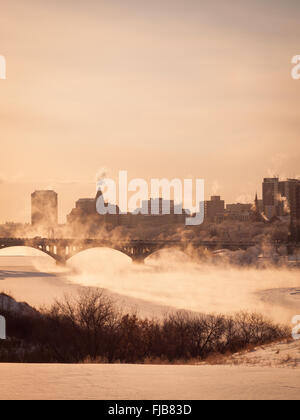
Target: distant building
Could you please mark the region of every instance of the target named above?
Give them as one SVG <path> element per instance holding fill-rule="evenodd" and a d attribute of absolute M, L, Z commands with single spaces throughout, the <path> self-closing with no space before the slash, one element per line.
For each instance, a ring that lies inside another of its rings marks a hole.
<path fill-rule="evenodd" d="M 182 203 L 180 204 L 175 204 L 174 200 L 165 200 L 162 198 L 152 198 L 148 200 L 143 200 L 141 203 L 141 208 L 136 209 L 132 214 L 131 223 L 134 224 L 151 224 L 155 225 L 178 224 L 184 224 L 188 213 L 183 207 Z"/>
<path fill-rule="evenodd" d="M 263 185 L 263 205 L 264 213 L 268 219 L 281 215 L 281 205 L 279 189 L 279 178 L 264 178 Z"/>
<path fill-rule="evenodd" d="M 183 213 L 185 214 L 182 203 L 175 204 L 174 200 L 166 200 L 162 198 L 152 198 L 149 200 L 143 200 L 141 204 L 142 206 L 141 208 L 134 211 L 135 214 L 142 213 L 142 214 L 163 215 L 169 214 L 170 215 L 180 215 Z"/>
<path fill-rule="evenodd" d="M 223 199 L 222 201 L 220 196 L 213 196 L 212 195 L 211 200 L 205 201 L 204 206 L 205 221 L 209 221 L 213 222 L 216 221 L 220 221 L 224 218 L 225 210 L 225 202 Z"/>
<path fill-rule="evenodd" d="M 78 200 L 75 205 L 76 205 L 76 209 L 80 210 L 83 213 L 87 214 L 91 214 L 96 213 L 95 199 L 91 198 L 84 198 Z"/>
<path fill-rule="evenodd" d="M 226 207 L 226 211 L 230 213 L 239 213 L 250 212 L 253 206 L 253 204 L 246 204 L 240 203 L 236 203 L 234 204 L 227 204 Z"/>
<path fill-rule="evenodd" d="M 260 222 L 267 223 L 269 222 L 269 220 L 264 214 L 264 213 L 261 208 L 260 201 L 259 199 L 258 201 L 258 196 L 256 193 L 254 204 L 251 209 L 250 214 L 249 220 L 252 222 L 256 223 L 257 222 L 262 223 Z"/>
<path fill-rule="evenodd" d="M 173 200 L 168 201 L 161 198 L 146 200 L 141 202 L 141 208 L 136 209 L 131 213 L 129 212 L 125 214 L 120 211 L 119 207 L 108 203 L 105 204 L 108 210 L 107 214 L 101 215 L 97 212 L 96 205 L 96 201 L 102 193 L 98 191 L 96 199 L 81 199 L 77 201 L 75 207 L 67 217 L 67 223 L 76 231 L 76 227 L 80 229 L 83 227 L 90 232 L 95 232 L 103 226 L 111 228 L 117 226 L 133 227 L 139 225 L 155 226 L 159 225 L 176 224 L 184 224 L 188 213 L 183 210 L 181 204 L 174 204 Z M 167 210 L 170 213 L 166 214 Z"/>
<path fill-rule="evenodd" d="M 261 214 L 262 213 L 264 212 L 263 200 L 262 199 L 258 199 L 257 202 L 258 208 Z"/>
<path fill-rule="evenodd" d="M 296 179 L 288 179 L 285 181 L 280 181 L 279 186 L 281 197 L 285 199 L 281 201 L 284 214 L 288 213 L 290 216 L 290 226 L 291 240 L 299 242 L 300 240 L 300 180 Z"/>
<path fill-rule="evenodd" d="M 228 204 L 226 205 L 225 218 L 227 220 L 237 221 L 241 221 L 245 222 L 250 220 L 250 216 L 251 210 L 254 206 L 251 204 L 237 203 L 233 204 Z"/>
<path fill-rule="evenodd" d="M 33 226 L 48 229 L 56 227 L 58 224 L 58 194 L 54 191 L 47 190 L 43 191 L 35 191 L 31 196 L 31 221 Z"/>
<path fill-rule="evenodd" d="M 101 215 L 97 212 L 96 205 L 96 198 L 83 198 L 76 201 L 75 206 L 67 217 L 67 223 L 73 226 L 76 231 L 76 227 L 84 227 L 84 226 L 88 229 L 92 227 L 96 229 L 105 224 L 115 226 L 119 224 L 119 214 L 107 214 Z"/>
<path fill-rule="evenodd" d="M 293 219 L 300 219 L 300 210 L 298 201 L 298 197 L 300 184 L 300 180 L 296 179 L 288 179 L 284 181 L 280 181 L 279 178 L 265 178 L 263 184 L 263 201 L 264 211 L 266 215 L 269 219 L 274 216 L 283 216 L 289 213 Z"/>
<path fill-rule="evenodd" d="M 95 199 L 85 198 L 84 199 L 80 199 L 76 201 L 75 206 L 67 217 L 67 222 L 70 223 L 79 222 L 83 222 L 83 219 L 89 217 L 97 215 L 96 210 Z"/>
<path fill-rule="evenodd" d="M 282 181 L 277 178 L 265 178 L 263 184 L 263 202 L 264 212 L 268 219 L 284 216 L 289 216 L 291 228 L 290 229 L 293 240 L 300 241 L 300 179 L 289 179 Z"/>
<path fill-rule="evenodd" d="M 289 213 L 291 217 L 296 220 L 300 220 L 300 205 L 299 200 L 300 180 L 294 179 L 286 179 L 288 180 L 279 182 L 279 191 L 281 199 L 281 205 L 283 213 Z"/>

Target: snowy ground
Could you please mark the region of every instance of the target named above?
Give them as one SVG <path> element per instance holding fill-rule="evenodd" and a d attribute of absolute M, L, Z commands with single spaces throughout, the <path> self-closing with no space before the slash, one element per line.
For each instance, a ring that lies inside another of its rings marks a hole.
<path fill-rule="evenodd" d="M 11 365 L 5 364 L 0 366 L 0 399 L 108 399 L 127 400 L 136 399 L 140 400 L 185 399 L 300 399 L 300 374 L 298 370 L 280 368 L 212 366 L 170 366 L 128 365 Z"/>
<path fill-rule="evenodd" d="M 300 377 L 300 340 L 296 341 L 284 342 L 268 345 L 256 348 L 248 352 L 239 353 L 225 359 L 222 363 L 229 365 L 238 365 L 262 367 L 277 367 L 298 369 L 299 375 Z M 300 400 L 300 393 L 299 398 Z"/>

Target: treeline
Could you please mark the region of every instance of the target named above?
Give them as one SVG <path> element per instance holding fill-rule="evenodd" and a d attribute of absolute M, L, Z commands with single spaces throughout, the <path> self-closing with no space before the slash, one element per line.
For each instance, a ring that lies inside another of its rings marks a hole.
<path fill-rule="evenodd" d="M 8 341 L 0 341 L 0 362 L 47 363 L 77 363 L 88 362 L 111 363 L 148 363 L 160 361 L 173 363 L 179 360 L 183 362 L 193 359 L 203 360 L 213 354 L 233 353 L 247 348 L 276 341 L 291 336 L 289 328 L 277 325 L 257 314 L 239 313 L 233 316 L 217 315 L 198 315 L 182 312 L 166 316 L 163 320 L 141 319 L 133 314 L 122 314 L 101 289 L 83 289 L 76 298 L 67 298 L 54 304 L 50 309 L 45 309 L 35 315 L 21 316 L 16 312 L 0 312 L 6 317 Z"/>

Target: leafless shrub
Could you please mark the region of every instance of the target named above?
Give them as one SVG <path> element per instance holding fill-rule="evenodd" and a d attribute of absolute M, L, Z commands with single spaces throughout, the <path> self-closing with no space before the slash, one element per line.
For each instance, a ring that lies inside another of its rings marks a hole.
<path fill-rule="evenodd" d="M 6 313 L 8 328 L 8 337 L 15 337 L 0 346 L 0 361 L 54 362 L 71 363 L 151 363 L 165 362 L 172 363 L 189 363 L 206 359 L 222 360 L 222 355 L 229 354 L 287 338 L 291 335 L 288 328 L 279 326 L 259 315 L 240 312 L 234 316 L 216 315 L 199 315 L 181 311 L 165 317 L 162 321 L 142 319 L 133 314 L 121 314 L 101 289 L 82 289 L 77 297 L 67 297 L 62 301 L 58 301 L 48 310 L 44 309 L 42 313 L 25 318 L 13 313 Z"/>

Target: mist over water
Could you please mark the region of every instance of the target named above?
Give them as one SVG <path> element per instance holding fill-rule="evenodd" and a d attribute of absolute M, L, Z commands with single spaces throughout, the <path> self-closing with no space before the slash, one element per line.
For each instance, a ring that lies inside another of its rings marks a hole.
<path fill-rule="evenodd" d="M 217 264 L 193 260 L 178 250 L 163 250 L 149 257 L 143 265 L 133 264 L 130 258 L 116 251 L 108 249 L 95 249 L 82 252 L 69 260 L 66 268 L 58 268 L 49 257 L 41 257 L 39 252 L 25 251 L 26 257 L 3 257 L 4 250 L 0 254 L 0 291 L 10 292 L 19 300 L 24 300 L 35 306 L 51 304 L 56 298 L 60 299 L 66 294 L 74 294 L 79 287 L 95 287 L 104 288 L 124 311 L 135 311 L 141 316 L 160 316 L 168 312 L 180 309 L 205 313 L 232 313 L 243 310 L 260 312 L 278 322 L 290 323 L 293 316 L 300 313 L 300 289 L 299 270 L 269 266 L 266 270 L 252 267 L 238 267 L 230 263 L 226 258 Z M 6 255 L 23 255 L 25 250 L 6 250 Z"/>
<path fill-rule="evenodd" d="M 121 295 L 176 309 L 182 309 L 205 313 L 230 313 L 242 310 L 258 311 L 280 322 L 289 322 L 294 314 L 300 311 L 300 297 L 297 293 L 297 288 L 300 288 L 299 271 L 285 268 L 276 269 L 271 267 L 266 269 L 246 268 L 238 268 L 227 262 L 218 266 L 198 261 L 193 261 L 179 251 L 169 250 L 162 251 L 148 258 L 143 266 L 132 264 L 129 258 L 113 251 L 104 249 L 86 251 L 73 258 L 69 264 L 74 270 L 73 274 L 68 276 L 69 281 L 75 284 L 100 287 Z M 143 313 L 143 304 L 138 309 Z"/>

